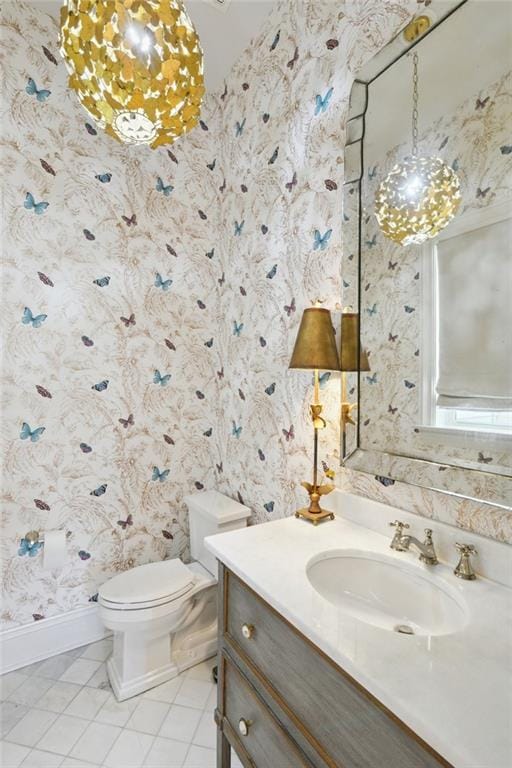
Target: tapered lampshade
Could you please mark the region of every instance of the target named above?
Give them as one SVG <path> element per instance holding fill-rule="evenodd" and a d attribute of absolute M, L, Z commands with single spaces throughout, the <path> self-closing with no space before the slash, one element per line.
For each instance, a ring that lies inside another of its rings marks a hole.
<path fill-rule="evenodd" d="M 341 324 L 341 371 L 349 372 L 364 371 L 369 371 L 370 369 L 367 353 L 364 349 L 359 347 L 359 315 L 356 313 L 343 313 Z"/>
<path fill-rule="evenodd" d="M 340 365 L 333 326 L 330 311 L 319 307 L 311 307 L 304 311 L 289 366 L 292 369 L 340 370 Z"/>

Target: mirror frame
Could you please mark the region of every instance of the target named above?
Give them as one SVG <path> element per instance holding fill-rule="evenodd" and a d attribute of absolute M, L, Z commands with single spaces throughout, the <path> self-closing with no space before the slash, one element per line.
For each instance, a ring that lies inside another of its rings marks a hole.
<path fill-rule="evenodd" d="M 421 15 L 428 15 L 432 23 L 427 31 L 410 44 L 405 40 L 402 30 L 364 66 L 354 79 L 350 95 L 346 127 L 346 142 L 344 152 L 343 216 L 342 233 L 343 249 L 342 254 L 343 306 L 356 307 L 360 317 L 362 309 L 361 275 L 362 257 L 361 237 L 362 229 L 362 180 L 364 172 L 363 158 L 366 112 L 368 107 L 368 86 L 381 74 L 420 43 L 442 23 L 469 1 L 455 0 L 449 10 L 442 0 L 434 0 L 427 8 L 421 11 Z M 341 465 L 376 476 L 384 483 L 398 481 L 505 509 L 512 509 L 512 476 L 487 471 L 411 457 L 403 454 L 365 449 L 361 445 L 359 424 L 364 415 L 360 410 L 360 370 L 351 378 L 358 416 L 355 428 L 347 427 L 351 431 L 341 445 Z"/>

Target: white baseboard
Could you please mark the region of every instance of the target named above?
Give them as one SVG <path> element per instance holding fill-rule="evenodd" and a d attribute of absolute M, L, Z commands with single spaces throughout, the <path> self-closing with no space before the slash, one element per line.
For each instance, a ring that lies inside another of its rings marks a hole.
<path fill-rule="evenodd" d="M 99 640 L 111 634 L 100 621 L 98 613 L 98 606 L 90 605 L 67 612 L 67 613 L 41 620 L 30 624 L 8 629 L 0 633 L 0 675 L 8 672 Z"/>

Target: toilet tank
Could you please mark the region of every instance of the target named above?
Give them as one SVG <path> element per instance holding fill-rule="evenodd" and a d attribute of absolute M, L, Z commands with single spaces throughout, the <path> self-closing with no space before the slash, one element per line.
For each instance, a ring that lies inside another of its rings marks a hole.
<path fill-rule="evenodd" d="M 249 508 L 215 490 L 210 490 L 203 492 L 192 494 L 185 497 L 184 501 L 187 505 L 189 513 L 190 547 L 192 559 L 198 561 L 213 575 L 217 576 L 217 564 L 215 556 L 207 550 L 204 544 L 204 539 L 208 536 L 241 528 L 246 526 L 247 520 L 251 513 Z"/>

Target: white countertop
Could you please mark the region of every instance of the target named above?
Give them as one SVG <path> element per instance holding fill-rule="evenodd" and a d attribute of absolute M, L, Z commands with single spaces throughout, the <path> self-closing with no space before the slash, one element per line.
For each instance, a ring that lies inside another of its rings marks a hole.
<path fill-rule="evenodd" d="M 395 552 L 389 548 L 390 538 L 341 517 L 314 527 L 305 520 L 289 518 L 209 537 L 205 543 L 213 554 L 340 666 L 350 674 L 415 732 L 457 768 L 512 768 L 512 590 L 487 579 L 465 582 L 454 577 L 451 567 L 439 563 L 434 573 L 449 582 L 469 608 L 468 626 L 454 634 L 430 637 L 401 635 L 362 622 L 346 614 L 315 591 L 306 576 L 306 565 L 313 556 L 326 550 L 357 549 L 383 554 L 432 573 L 432 567 L 421 564 L 416 552 Z"/>

